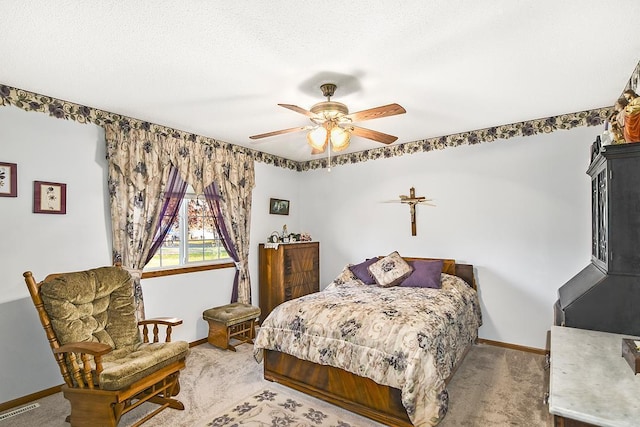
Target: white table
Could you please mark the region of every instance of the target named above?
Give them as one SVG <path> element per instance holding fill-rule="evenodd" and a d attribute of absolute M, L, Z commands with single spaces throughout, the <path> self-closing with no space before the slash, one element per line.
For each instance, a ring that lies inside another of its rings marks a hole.
<path fill-rule="evenodd" d="M 599 426 L 616 427 L 640 427 L 640 374 L 634 375 L 633 371 L 621 354 L 622 338 L 637 338 L 630 336 L 558 326 L 552 326 L 550 352 L 551 353 L 549 403 L 549 412 L 558 416 Z"/>

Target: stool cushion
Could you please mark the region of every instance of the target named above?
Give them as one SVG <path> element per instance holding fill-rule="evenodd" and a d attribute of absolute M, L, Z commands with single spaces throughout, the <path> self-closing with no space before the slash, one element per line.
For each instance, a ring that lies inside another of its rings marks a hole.
<path fill-rule="evenodd" d="M 256 318 L 260 316 L 261 312 L 260 308 L 248 304 L 238 303 L 234 303 L 213 308 L 203 311 L 203 320 L 210 320 L 225 324 L 225 326 L 230 326 Z"/>

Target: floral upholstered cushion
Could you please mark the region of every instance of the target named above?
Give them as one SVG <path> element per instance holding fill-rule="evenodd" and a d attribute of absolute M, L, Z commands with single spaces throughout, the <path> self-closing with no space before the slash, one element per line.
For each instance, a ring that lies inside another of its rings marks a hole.
<path fill-rule="evenodd" d="M 412 273 L 413 269 L 399 254 L 396 250 L 392 253 L 369 266 L 369 271 L 377 284 L 383 287 L 390 287 L 400 283 L 408 276 Z"/>
<path fill-rule="evenodd" d="M 41 285 L 41 294 L 45 309 L 51 321 L 52 326 L 60 344 L 79 342 L 100 342 L 108 345 L 115 349 L 127 348 L 132 349 L 141 342 L 135 315 L 132 280 L 130 274 L 123 268 L 109 266 L 77 272 L 61 274 Z"/>
<path fill-rule="evenodd" d="M 103 365 L 104 369 L 99 377 L 100 388 L 106 390 L 118 390 L 146 377 L 150 374 L 179 360 L 184 359 L 189 350 L 189 346 L 187 342 L 183 341 L 176 341 L 173 342 L 139 343 L 132 351 L 128 352 L 116 351 L 108 354 L 103 357 Z"/>

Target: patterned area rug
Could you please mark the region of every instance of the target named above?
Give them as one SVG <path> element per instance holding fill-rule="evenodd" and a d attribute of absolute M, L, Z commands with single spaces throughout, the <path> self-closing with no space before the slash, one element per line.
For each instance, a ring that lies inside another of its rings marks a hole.
<path fill-rule="evenodd" d="M 213 427 L 263 426 L 315 427 L 319 426 L 338 427 L 355 427 L 355 425 L 341 420 L 333 414 L 313 408 L 311 402 L 296 398 L 292 398 L 284 394 L 267 389 L 260 392 L 255 393 L 241 400 L 230 408 L 206 423 L 205 426 Z"/>

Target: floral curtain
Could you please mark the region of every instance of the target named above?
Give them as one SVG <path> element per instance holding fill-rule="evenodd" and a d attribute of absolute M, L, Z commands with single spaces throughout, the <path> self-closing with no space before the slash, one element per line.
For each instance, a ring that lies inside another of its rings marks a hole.
<path fill-rule="evenodd" d="M 145 262 L 145 266 L 151 260 L 157 251 L 162 245 L 165 238 L 172 227 L 175 221 L 178 216 L 179 208 L 186 192 L 187 184 L 181 177 L 179 172 L 176 168 L 172 166 L 167 186 L 164 191 L 164 200 L 163 205 L 159 214 L 160 221 L 159 221 L 149 253 Z"/>
<path fill-rule="evenodd" d="M 107 145 L 107 155 L 109 162 L 109 186 L 111 198 L 114 241 L 114 260 L 120 258 L 124 267 L 132 269 L 137 284 L 136 295 L 142 315 L 143 303 L 139 285 L 139 276 L 146 260 L 160 219 L 159 214 L 162 207 L 162 192 L 166 187 L 172 165 L 178 170 L 182 179 L 193 187 L 197 194 L 203 194 L 205 189 L 214 183 L 219 184 L 221 207 L 226 222 L 230 218 L 227 227 L 234 242 L 248 242 L 236 248 L 239 258 L 236 265 L 241 274 L 238 280 L 238 301 L 250 303 L 250 279 L 247 267 L 251 198 L 252 190 L 255 185 L 254 159 L 242 150 L 236 150 L 231 146 L 222 146 L 197 142 L 192 138 L 157 133 L 114 123 L 104 125 Z"/>
<path fill-rule="evenodd" d="M 237 195 L 223 203 L 221 199 L 219 187 L 214 183 L 205 189 L 205 196 L 211 210 L 214 214 L 216 228 L 219 235 L 223 237 L 223 241 L 227 251 L 236 264 L 236 272 L 232 291 L 231 302 L 243 302 L 249 304 L 251 300 L 249 275 L 248 271 L 249 237 L 250 223 L 251 197 L 247 197 L 243 188 L 227 190 L 226 195 Z"/>
<path fill-rule="evenodd" d="M 235 261 L 236 271 L 231 299 L 232 302 L 251 303 L 251 285 L 248 266 L 248 258 L 250 246 L 250 227 L 252 190 L 255 185 L 254 168 L 254 161 L 251 156 L 241 152 L 236 153 L 232 156 L 226 155 L 221 150 L 216 153 L 215 161 L 209 162 L 209 167 L 213 167 L 217 179 L 203 188 L 203 192 L 214 215 L 218 232 L 224 239 L 226 247 L 230 255 Z"/>
<path fill-rule="evenodd" d="M 171 163 L 161 163 L 158 153 L 159 142 L 156 135 L 151 135 L 143 131 L 131 131 L 111 135 L 107 140 L 107 157 L 109 161 L 109 176 L 108 180 L 111 210 L 113 246 L 113 260 L 122 264 L 132 275 L 134 282 L 134 295 L 138 320 L 144 319 L 144 304 L 140 282 L 142 270 L 148 259 L 155 234 L 161 218 L 160 213 L 164 204 L 163 195 L 171 170 Z"/>

